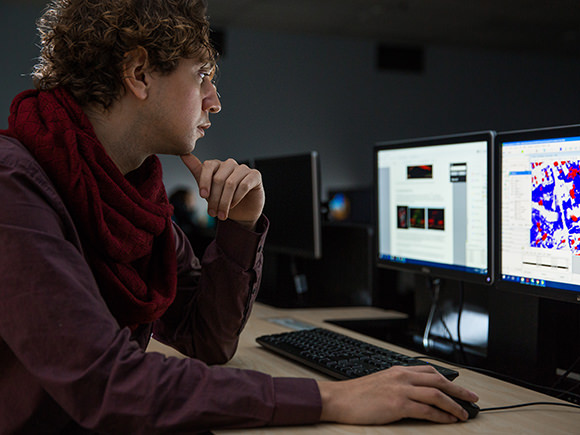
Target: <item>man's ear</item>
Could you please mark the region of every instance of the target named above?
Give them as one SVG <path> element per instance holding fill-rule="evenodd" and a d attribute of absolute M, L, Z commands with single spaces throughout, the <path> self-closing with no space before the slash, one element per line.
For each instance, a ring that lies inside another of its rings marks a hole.
<path fill-rule="evenodd" d="M 142 47 L 140 46 L 125 54 L 125 62 L 122 71 L 122 80 L 127 92 L 132 94 L 137 98 L 144 101 L 148 96 L 151 77 L 147 51 Z"/>

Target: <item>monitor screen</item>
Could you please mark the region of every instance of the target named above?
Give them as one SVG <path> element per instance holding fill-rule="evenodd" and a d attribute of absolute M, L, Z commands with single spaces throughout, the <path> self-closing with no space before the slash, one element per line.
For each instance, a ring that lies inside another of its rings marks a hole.
<path fill-rule="evenodd" d="M 580 125 L 571 126 L 500 133 L 497 137 L 499 165 L 498 177 L 499 199 L 499 262 L 500 266 L 499 283 L 500 288 L 522 291 L 550 298 L 580 302 Z"/>
<path fill-rule="evenodd" d="M 270 221 L 270 227 L 264 248 L 274 252 L 309 258 L 321 258 L 321 218 L 320 195 L 320 168 L 318 152 L 313 152 L 296 155 L 262 158 L 256 158 L 253 166 L 261 172 L 266 198 L 264 213 Z"/>
<path fill-rule="evenodd" d="M 375 148 L 375 175 L 377 226 L 377 261 L 379 266 L 409 270 L 441 278 L 452 278 L 490 285 L 493 281 L 493 224 L 492 203 L 493 131 L 380 143 Z"/>

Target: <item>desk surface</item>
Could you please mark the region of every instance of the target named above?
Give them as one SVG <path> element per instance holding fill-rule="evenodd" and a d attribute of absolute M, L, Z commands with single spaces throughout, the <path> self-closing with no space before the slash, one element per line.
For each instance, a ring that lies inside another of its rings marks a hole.
<path fill-rule="evenodd" d="M 386 426 L 356 426 L 332 424 L 322 424 L 315 426 L 266 428 L 239 431 L 233 430 L 214 431 L 215 434 L 292 434 L 316 432 L 322 434 L 415 434 L 419 433 L 446 434 L 492 433 L 497 434 L 571 434 L 580 432 L 580 409 L 544 405 L 509 410 L 484 412 L 467 422 L 450 425 L 441 425 L 419 421 L 402 421 Z M 257 303 L 242 335 L 237 353 L 227 366 L 257 370 L 276 376 L 293 377 L 309 377 L 317 379 L 328 379 L 326 376 L 273 354 L 256 344 L 255 338 L 264 334 L 288 331 L 288 328 L 272 321 L 272 319 L 291 319 L 334 330 L 410 355 L 419 354 L 324 322 L 325 319 L 393 317 L 402 316 L 397 313 L 368 307 L 293 309 L 279 309 Z M 454 381 L 477 393 L 480 398 L 478 405 L 483 408 L 542 401 L 559 401 L 551 397 L 464 369 L 457 369 L 460 373 L 459 377 Z M 153 341 L 148 349 L 171 355 L 182 356 L 176 351 Z"/>

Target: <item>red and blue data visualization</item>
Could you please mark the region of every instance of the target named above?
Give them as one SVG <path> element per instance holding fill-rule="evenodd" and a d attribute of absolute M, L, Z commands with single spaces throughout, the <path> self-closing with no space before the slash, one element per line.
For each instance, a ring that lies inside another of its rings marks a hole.
<path fill-rule="evenodd" d="M 531 214 L 530 246 L 535 247 L 572 251 L 575 255 L 580 255 L 580 160 L 559 160 L 557 161 L 537 161 L 531 163 L 531 182 L 532 186 L 531 195 L 532 204 Z"/>

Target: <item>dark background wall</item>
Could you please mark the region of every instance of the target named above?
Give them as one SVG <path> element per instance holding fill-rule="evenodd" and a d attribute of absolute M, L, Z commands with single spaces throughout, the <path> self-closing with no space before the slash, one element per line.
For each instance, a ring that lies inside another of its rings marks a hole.
<path fill-rule="evenodd" d="M 258 156 L 286 154 L 314 149 L 320 152 L 324 193 L 328 188 L 369 185 L 372 179 L 371 152 L 374 142 L 401 138 L 462 132 L 485 129 L 503 130 L 549 126 L 580 122 L 580 57 L 546 53 L 472 50 L 437 46 L 423 46 L 423 67 L 421 71 L 386 70 L 377 68 L 377 43 L 367 39 L 299 35 L 232 28 L 224 30 L 224 55 L 220 63 L 219 91 L 222 96 L 223 112 L 212 117 L 213 125 L 205 139 L 198 143 L 198 153 L 201 159 L 234 157 L 242 160 Z M 16 93 L 31 86 L 29 74 L 38 52 L 34 21 L 41 14 L 42 6 L 3 1 L 0 5 L 0 53 L 3 59 L 0 74 L 0 128 L 5 128 L 10 101 Z M 168 190 L 179 184 L 190 182 L 189 175 L 176 157 L 163 157 Z"/>

